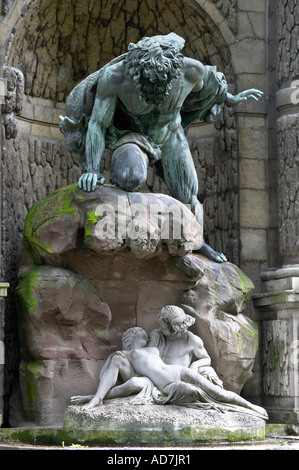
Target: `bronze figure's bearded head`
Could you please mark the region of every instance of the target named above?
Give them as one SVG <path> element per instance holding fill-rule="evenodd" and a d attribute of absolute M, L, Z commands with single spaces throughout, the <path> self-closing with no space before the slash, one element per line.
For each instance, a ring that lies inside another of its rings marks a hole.
<path fill-rule="evenodd" d="M 148 103 L 159 105 L 168 95 L 172 85 L 172 80 L 179 77 L 184 57 L 180 52 L 184 44 L 184 40 L 172 32 L 171 34 L 164 36 L 145 37 L 136 44 L 131 43 L 128 48 L 128 52 L 125 61 L 125 71 L 126 75 L 132 78 L 140 93 L 142 100 Z"/>

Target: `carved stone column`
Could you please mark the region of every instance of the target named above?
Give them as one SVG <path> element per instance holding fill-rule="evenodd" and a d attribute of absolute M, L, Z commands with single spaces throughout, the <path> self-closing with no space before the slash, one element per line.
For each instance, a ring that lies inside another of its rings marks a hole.
<path fill-rule="evenodd" d="M 277 78 L 278 90 L 276 94 L 276 106 L 278 111 L 277 124 L 277 147 L 278 169 L 277 179 L 278 183 L 278 225 L 279 251 L 281 267 L 272 269 L 262 274 L 262 288 L 264 292 L 260 295 L 255 296 L 255 305 L 261 313 L 262 329 L 263 380 L 264 405 L 268 411 L 270 417 L 276 422 L 299 422 L 299 376 L 298 372 L 299 332 L 299 87 L 299 53 L 297 45 L 299 38 L 299 4 L 292 0 L 278 1 L 277 46 Z"/>

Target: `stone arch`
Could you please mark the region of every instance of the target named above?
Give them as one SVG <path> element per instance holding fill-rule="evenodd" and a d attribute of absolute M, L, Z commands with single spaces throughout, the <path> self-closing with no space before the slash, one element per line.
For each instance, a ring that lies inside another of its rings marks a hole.
<path fill-rule="evenodd" d="M 217 22 L 212 20 L 205 10 L 207 6 L 202 1 L 190 0 L 186 2 L 175 0 L 170 4 L 165 0 L 150 0 L 142 2 L 127 0 L 106 2 L 102 1 L 92 2 L 69 0 L 65 2 L 32 0 L 23 19 L 19 24 L 6 54 L 6 62 L 21 69 L 25 76 L 25 94 L 62 103 L 74 85 L 115 57 L 126 51 L 129 42 L 136 42 L 145 35 L 164 34 L 173 31 L 185 38 L 186 42 L 184 52 L 187 56 L 195 57 L 204 63 L 216 65 L 227 76 L 229 83 L 234 79 L 227 43 L 222 36 L 220 27 L 227 36 L 229 29 L 224 26 L 226 22 L 213 4 L 208 4 Z"/>

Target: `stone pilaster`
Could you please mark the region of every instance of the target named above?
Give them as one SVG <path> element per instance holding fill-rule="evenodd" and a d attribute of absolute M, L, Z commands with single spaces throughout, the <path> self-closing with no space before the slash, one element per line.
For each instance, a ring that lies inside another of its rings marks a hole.
<path fill-rule="evenodd" d="M 299 423 L 299 417 L 299 290 L 299 268 L 296 266 L 288 267 L 262 273 L 262 285 L 265 292 L 254 297 L 255 306 L 261 314 L 261 336 L 262 372 L 263 406 L 267 409 L 270 419 L 277 423 Z"/>
<path fill-rule="evenodd" d="M 299 264 L 299 226 L 298 222 L 299 206 L 299 187 L 298 183 L 299 179 L 299 108 L 298 103 L 295 103 L 295 96 L 296 90 L 294 86 L 282 89 L 277 92 L 277 103 L 280 114 L 277 121 L 277 134 L 278 156 L 279 161 L 278 166 L 278 190 L 279 212 L 279 249 L 283 266 Z"/>
<path fill-rule="evenodd" d="M 277 43 L 277 80 L 278 90 L 276 94 L 277 120 L 276 130 L 277 134 L 278 182 L 278 230 L 280 267 L 269 270 L 261 274 L 262 286 L 262 294 L 256 295 L 254 299 L 255 305 L 261 314 L 262 326 L 263 385 L 264 405 L 268 411 L 270 418 L 276 422 L 286 422 L 297 423 L 299 419 L 299 376 L 298 372 L 299 330 L 299 226 L 298 222 L 299 208 L 299 91 L 299 74 L 298 49 L 296 45 L 299 39 L 299 4 L 291 0 L 278 2 Z"/>

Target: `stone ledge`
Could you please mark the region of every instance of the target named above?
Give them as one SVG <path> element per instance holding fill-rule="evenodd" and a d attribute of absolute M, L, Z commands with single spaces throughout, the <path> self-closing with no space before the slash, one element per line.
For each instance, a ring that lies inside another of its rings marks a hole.
<path fill-rule="evenodd" d="M 71 436 L 71 430 L 69 433 L 61 427 L 43 427 L 33 426 L 27 423 L 22 427 L 14 428 L 0 428 L 0 450 L 21 450 L 30 449 L 47 450 L 61 448 L 65 450 L 69 448 L 73 451 L 73 446 L 77 445 L 78 449 L 82 446 L 83 450 L 89 442 L 85 439 L 78 439 Z M 249 447 L 245 447 L 248 449 L 256 444 L 261 445 L 260 449 L 267 448 L 273 449 L 274 446 L 282 442 L 284 446 L 287 439 L 291 436 L 297 435 L 290 425 L 282 424 L 266 424 L 265 429 L 265 439 L 259 440 L 245 440 Z M 212 441 L 186 444 L 183 448 L 195 449 L 197 453 L 200 448 L 216 449 L 226 444 L 229 445 L 228 449 L 243 449 L 244 442 L 240 441 L 235 442 L 237 447 L 232 447 L 233 443 L 230 441 L 221 440 L 214 442 Z M 180 443 L 172 442 L 163 448 L 174 450 L 181 447 Z M 97 448 L 106 448 L 105 444 L 101 445 L 94 442 Z M 112 450 L 123 449 L 123 446 L 113 446 Z M 132 448 L 137 449 L 136 444 L 132 442 Z M 130 448 L 129 444 L 126 449 Z M 148 446 L 149 450 L 152 447 Z M 143 451 L 146 448 L 142 447 Z"/>
<path fill-rule="evenodd" d="M 131 405 L 128 398 L 113 400 L 113 405 L 108 403 L 88 411 L 82 410 L 82 406 L 71 406 L 66 409 L 64 421 L 64 430 L 71 434 L 75 439 L 88 440 L 92 439 L 99 443 L 116 444 L 125 444 L 134 443 L 153 444 L 157 443 L 162 444 L 173 442 L 180 443 L 190 443 L 220 441 L 229 441 L 260 440 L 265 438 L 265 424 L 263 420 L 246 413 L 230 412 L 221 413 L 215 410 L 198 410 L 181 406 L 171 405 Z"/>

